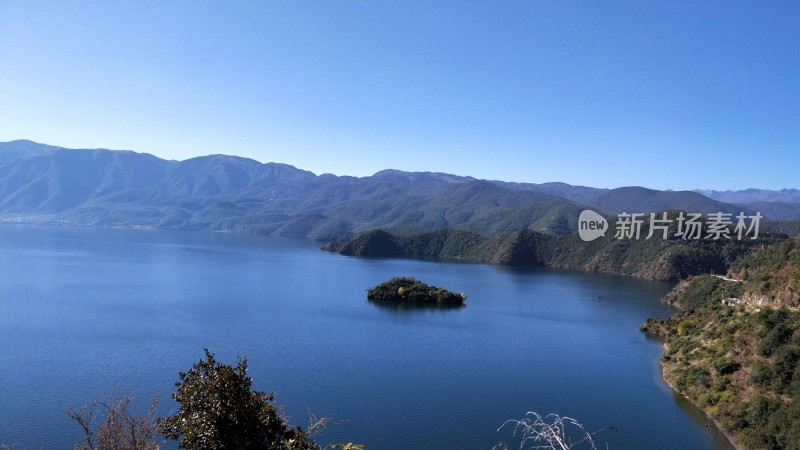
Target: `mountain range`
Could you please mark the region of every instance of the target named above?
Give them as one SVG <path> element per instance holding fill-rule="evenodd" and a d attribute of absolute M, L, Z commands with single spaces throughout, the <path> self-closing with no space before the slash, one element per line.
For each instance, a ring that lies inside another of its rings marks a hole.
<path fill-rule="evenodd" d="M 579 212 L 588 207 L 609 216 L 624 212 L 645 213 L 676 209 L 697 213 L 759 211 L 770 220 L 800 220 L 800 193 L 797 189 L 730 191 L 661 191 L 637 187 L 603 189 L 559 183 L 511 183 L 440 173 L 385 170 L 368 177 L 319 175 L 284 164 L 260 162 L 235 156 L 211 155 L 181 161 L 165 160 L 146 153 L 100 149 L 69 149 L 22 140 L 0 143 L 0 221 L 14 221 L 245 232 L 298 236 L 351 233 L 380 228 L 405 235 L 447 228 L 458 228 L 487 236 L 525 229 L 561 235 L 576 231 Z"/>

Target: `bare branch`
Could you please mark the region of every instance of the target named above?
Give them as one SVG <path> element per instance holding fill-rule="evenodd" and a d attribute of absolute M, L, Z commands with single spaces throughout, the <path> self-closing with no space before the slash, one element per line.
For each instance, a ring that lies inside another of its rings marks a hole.
<path fill-rule="evenodd" d="M 315 414 L 309 409 L 308 411 L 309 419 L 309 423 L 306 431 L 309 436 L 313 436 L 313 435 L 322 431 L 332 424 L 337 424 L 341 422 L 333 418 L 327 417 L 317 418 Z"/>
<path fill-rule="evenodd" d="M 519 434 L 520 440 L 519 450 L 525 449 L 528 444 L 534 445 L 528 449 L 549 450 L 572 450 L 583 444 L 588 445 L 589 450 L 597 450 L 594 439 L 595 435 L 603 431 L 616 429 L 614 426 L 609 426 L 593 432 L 588 432 L 581 423 L 570 417 L 551 414 L 543 417 L 536 412 L 530 411 L 521 419 L 512 419 L 505 422 L 497 429 L 499 431 L 512 423 L 514 427 L 513 434 L 516 438 Z M 501 442 L 493 447 L 493 450 L 508 450 L 506 444 Z M 572 438 L 573 434 L 578 434 L 578 439 L 573 442 Z"/>
<path fill-rule="evenodd" d="M 146 413 L 131 412 L 128 407 L 131 401 L 131 395 L 126 395 L 120 398 L 111 397 L 107 403 L 92 402 L 89 406 L 84 406 L 76 410 L 71 410 L 68 414 L 80 427 L 83 433 L 81 444 L 76 444 L 73 450 L 160 450 L 161 444 L 158 440 L 158 432 L 157 423 L 154 417 L 159 398 L 154 396 Z M 98 408 L 102 408 L 106 416 L 95 427 L 94 423 Z"/>

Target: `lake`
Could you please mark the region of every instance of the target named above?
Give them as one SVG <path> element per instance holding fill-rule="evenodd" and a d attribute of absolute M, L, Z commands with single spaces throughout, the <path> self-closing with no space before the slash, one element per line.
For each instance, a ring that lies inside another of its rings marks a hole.
<path fill-rule="evenodd" d="M 661 343 L 640 333 L 637 328 L 648 316 L 666 316 L 673 312 L 658 301 L 672 285 L 624 277 L 579 272 L 414 260 L 346 257 L 320 251 L 314 241 L 234 234 L 0 224 L 0 443 L 13 444 L 16 449 L 69 449 L 81 431 L 67 416 L 68 410 L 114 394 L 131 393 L 137 406 L 144 409 L 153 395 L 161 396 L 160 415 L 177 408 L 170 398 L 179 374 L 201 358 L 206 346 L 223 362 L 235 364 L 237 355 L 247 355 L 256 390 L 274 391 L 294 424 L 306 426 L 309 411 L 341 421 L 316 439 L 323 445 L 341 440 L 365 443 L 368 449 L 489 449 L 500 441 L 519 446 L 507 430 L 496 431 L 503 422 L 531 411 L 571 416 L 592 430 L 615 424 L 616 430 L 597 434 L 597 441 L 614 449 L 726 449 L 724 441 L 699 412 L 674 395 L 660 376 Z M 367 303 L 365 289 L 401 274 L 469 295 L 464 309 L 399 309 Z"/>

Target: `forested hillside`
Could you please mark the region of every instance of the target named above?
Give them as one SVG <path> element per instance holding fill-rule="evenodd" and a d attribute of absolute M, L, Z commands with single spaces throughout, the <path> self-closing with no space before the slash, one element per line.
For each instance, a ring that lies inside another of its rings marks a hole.
<path fill-rule="evenodd" d="M 725 431 L 733 435 L 741 449 L 800 449 L 800 308 L 800 238 L 756 247 L 731 265 L 726 277 L 707 275 L 692 277 L 680 283 L 664 300 L 681 309 L 680 313 L 667 319 L 649 319 L 642 329 L 664 337 L 666 353 L 662 360 L 665 379 L 679 392 L 685 395 L 715 419 Z"/>
<path fill-rule="evenodd" d="M 746 254 L 751 248 L 780 240 L 781 236 L 763 235 L 756 241 L 748 239 L 686 240 L 675 238 L 673 228 L 666 240 L 657 235 L 647 240 L 648 229 L 645 225 L 640 239 L 615 239 L 611 230 L 608 237 L 590 242 L 583 242 L 577 234 L 557 236 L 525 230 L 506 233 L 490 238 L 461 230 L 449 229 L 409 236 L 393 234 L 382 230 L 374 230 L 360 234 L 349 242 L 327 242 L 322 249 L 348 255 L 386 257 L 417 257 L 438 258 L 497 264 L 543 266 L 629 275 L 656 280 L 677 280 L 693 275 L 708 273 L 724 273 L 730 265 Z"/>

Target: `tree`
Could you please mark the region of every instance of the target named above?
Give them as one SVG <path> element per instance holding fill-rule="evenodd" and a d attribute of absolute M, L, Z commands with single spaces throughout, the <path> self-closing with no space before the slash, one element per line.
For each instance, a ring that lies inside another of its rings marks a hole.
<path fill-rule="evenodd" d="M 236 367 L 216 362 L 212 353 L 205 349 L 206 360 L 202 359 L 187 372 L 179 372 L 180 381 L 176 382 L 177 392 L 171 396 L 181 407 L 175 415 L 159 420 L 161 431 L 167 438 L 178 440 L 178 449 L 199 450 L 318 450 L 318 446 L 299 428 L 289 426 L 280 415 L 274 403 L 274 394 L 251 390 L 253 380 L 247 376 L 247 359 L 240 356 Z"/>
<path fill-rule="evenodd" d="M 76 444 L 73 450 L 157 450 L 161 447 L 157 439 L 158 433 L 158 428 L 153 416 L 158 402 L 158 397 L 154 397 L 148 410 L 145 414 L 131 412 L 128 407 L 131 401 L 131 396 L 127 395 L 120 398 L 112 398 L 106 403 L 99 403 L 95 401 L 90 405 L 69 412 L 69 416 L 80 426 L 83 432 L 82 444 Z M 98 409 L 105 412 L 105 418 L 94 428 L 94 423 Z"/>

